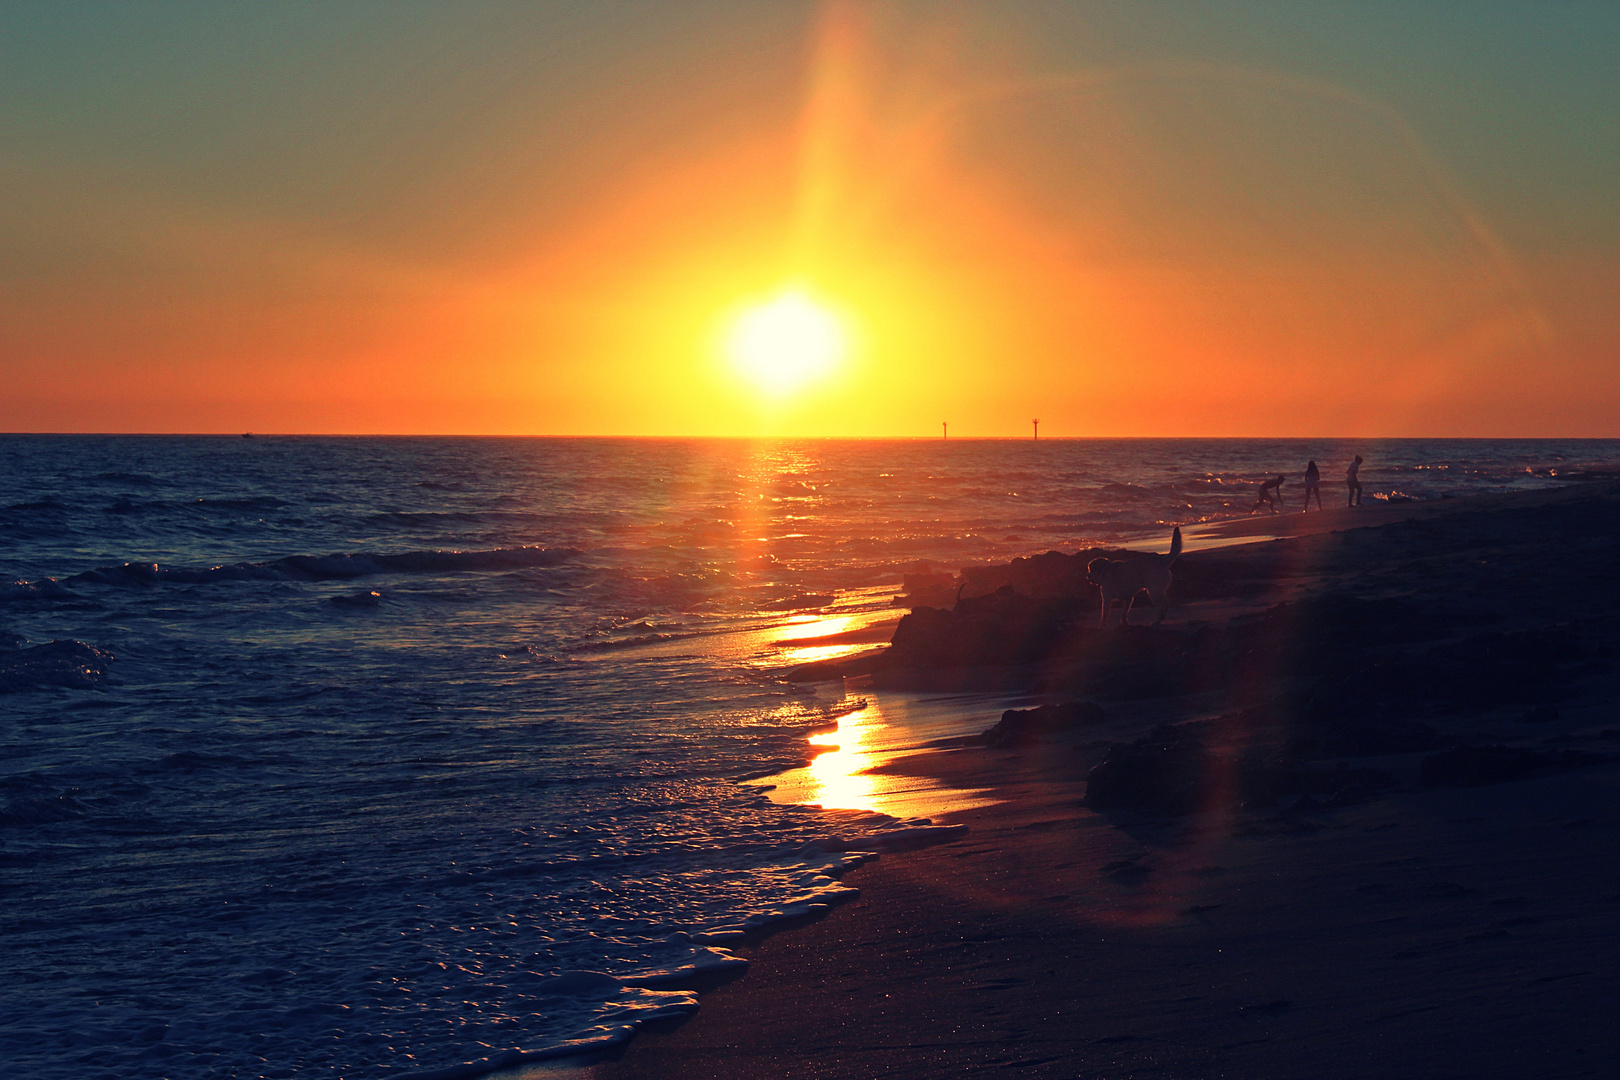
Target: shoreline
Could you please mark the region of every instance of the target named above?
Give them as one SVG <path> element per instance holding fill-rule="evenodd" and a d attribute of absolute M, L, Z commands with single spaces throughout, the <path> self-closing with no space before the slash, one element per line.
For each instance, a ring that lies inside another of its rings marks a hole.
<path fill-rule="evenodd" d="M 656 1077 L 946 1075 L 1019 1069 L 1018 1075 L 1293 1076 L 1602 1076 L 1620 1061 L 1620 1046 L 1604 1007 L 1620 987 L 1598 958 L 1619 943 L 1620 871 L 1591 856 L 1620 842 L 1620 732 L 1613 727 L 1614 675 L 1593 669 L 1554 711 L 1558 718 L 1531 727 L 1513 710 L 1476 710 L 1449 723 L 1489 743 L 1580 747 L 1587 756 L 1568 769 L 1478 786 L 1423 786 L 1418 752 L 1355 759 L 1390 776 L 1390 788 L 1336 806 L 1311 798 L 1197 811 L 1085 807 L 1085 769 L 1132 733 L 1210 713 L 1212 702 L 1156 698 L 1110 707 L 1108 730 L 1053 733 L 1022 749 L 970 747 L 899 758 L 883 768 L 994 790 L 1006 801 L 946 816 L 972 830 L 958 843 L 884 856 L 847 876 L 863 896 L 804 926 L 737 947 L 752 976 L 707 992 L 700 1013 L 672 1031 L 642 1033 L 613 1059 L 564 1073 L 593 1080 Z M 1403 595 L 1446 612 L 1457 632 L 1498 623 L 1507 634 L 1562 617 L 1556 599 L 1535 598 L 1536 582 L 1514 586 L 1521 565 L 1574 565 L 1602 539 L 1541 519 L 1545 511 L 1613 523 L 1620 515 L 1614 484 L 1594 484 L 1447 503 L 1349 532 L 1324 530 L 1245 548 L 1288 550 L 1289 578 L 1242 608 L 1252 613 L 1278 597 L 1331 587 L 1374 598 Z M 1242 617 L 1212 604 L 1179 611 L 1184 620 Z M 1598 629 L 1612 642 L 1613 624 L 1600 614 L 1616 583 L 1603 581 Z"/>
<path fill-rule="evenodd" d="M 960 843 L 885 857 L 847 877 L 864 895 L 821 920 L 737 950 L 753 962 L 749 976 L 705 994 L 701 1012 L 674 1031 L 639 1034 L 620 1058 L 571 1075 L 607 1080 L 641 1077 L 847 1077 L 994 1074 L 1206 1077 L 1606 1076 L 1620 1053 L 1608 1006 L 1619 981 L 1596 957 L 1613 952 L 1617 877 L 1611 867 L 1595 878 L 1571 856 L 1591 849 L 1599 824 L 1581 825 L 1596 809 L 1607 844 L 1619 806 L 1611 768 L 1594 775 L 1523 782 L 1537 819 L 1514 831 L 1492 827 L 1495 791 L 1427 793 L 1321 819 L 1278 824 L 1276 834 L 1211 838 L 1211 823 L 1087 822 L 1072 815 L 1074 786 L 1043 777 L 1013 783 L 1024 799 L 960 816 L 974 830 Z"/>

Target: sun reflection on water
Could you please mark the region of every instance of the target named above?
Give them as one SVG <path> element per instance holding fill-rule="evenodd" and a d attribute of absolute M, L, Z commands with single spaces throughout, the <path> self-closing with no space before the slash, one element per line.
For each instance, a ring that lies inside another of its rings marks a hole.
<path fill-rule="evenodd" d="M 827 808 L 873 810 L 873 796 L 882 778 L 864 773 L 878 761 L 866 746 L 876 718 L 876 708 L 870 706 L 841 718 L 836 731 L 817 734 L 808 740 L 812 747 L 826 747 L 805 770 L 818 789 L 818 794 L 814 801 Z"/>
<path fill-rule="evenodd" d="M 784 650 L 779 658 L 780 662 L 788 664 L 799 664 L 831 659 L 858 651 L 863 646 L 847 644 L 800 647 Z"/>
<path fill-rule="evenodd" d="M 863 629 L 875 620 L 873 615 L 862 617 L 851 615 L 812 615 L 793 618 L 787 625 L 773 628 L 771 643 L 781 649 L 776 662 L 787 664 L 801 664 L 831 659 L 850 654 L 871 646 L 871 641 L 841 641 L 835 642 L 823 640 Z M 795 646 L 794 642 L 801 641 L 814 643 Z"/>
<path fill-rule="evenodd" d="M 783 641 L 822 637 L 844 632 L 857 627 L 858 621 L 854 616 L 806 616 L 793 619 L 789 625 L 780 628 L 776 639 Z"/>
<path fill-rule="evenodd" d="M 960 789 L 943 786 L 938 780 L 922 776 L 896 775 L 873 771 L 898 757 L 917 752 L 910 731 L 889 721 L 879 701 L 870 701 L 839 719 L 837 729 L 818 733 L 807 739 L 813 749 L 822 749 L 807 766 L 755 781 L 773 788 L 768 794 L 774 803 L 816 805 L 824 808 L 873 812 L 900 817 L 915 817 L 969 809 L 998 802 L 986 789 Z"/>

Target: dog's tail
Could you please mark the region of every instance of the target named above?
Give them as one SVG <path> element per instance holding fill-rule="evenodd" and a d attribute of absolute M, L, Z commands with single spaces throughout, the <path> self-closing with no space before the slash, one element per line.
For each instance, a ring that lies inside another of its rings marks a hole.
<path fill-rule="evenodd" d="M 1181 552 L 1183 544 L 1181 532 L 1178 525 L 1173 531 L 1171 545 L 1166 565 L 1172 565 Z"/>

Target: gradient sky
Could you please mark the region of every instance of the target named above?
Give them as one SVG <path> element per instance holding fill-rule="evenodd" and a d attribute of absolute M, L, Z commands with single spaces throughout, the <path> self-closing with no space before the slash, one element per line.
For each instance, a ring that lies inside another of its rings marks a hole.
<path fill-rule="evenodd" d="M 0 4 L 0 430 L 618 435 L 937 435 L 1023 435 L 1036 415 L 1049 435 L 1620 436 L 1620 4 L 697 3 L 241 4 Z M 726 320 L 790 284 L 842 317 L 854 349 L 833 377 L 775 402 L 738 380 L 722 358 Z"/>

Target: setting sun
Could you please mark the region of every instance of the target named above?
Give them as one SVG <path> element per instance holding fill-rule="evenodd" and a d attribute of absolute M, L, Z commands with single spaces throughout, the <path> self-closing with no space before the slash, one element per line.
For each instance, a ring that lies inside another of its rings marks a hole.
<path fill-rule="evenodd" d="M 725 350 L 736 372 L 767 394 L 774 397 L 786 395 L 830 373 L 844 357 L 848 348 L 847 332 L 839 317 L 801 292 L 788 291 L 771 300 L 747 309 L 737 316 L 727 336 Z"/>

